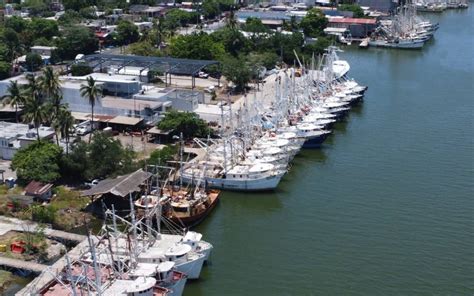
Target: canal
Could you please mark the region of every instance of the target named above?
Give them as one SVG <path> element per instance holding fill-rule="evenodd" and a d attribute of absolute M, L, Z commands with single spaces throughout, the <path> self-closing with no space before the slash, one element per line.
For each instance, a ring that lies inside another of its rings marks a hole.
<path fill-rule="evenodd" d="M 257 194 L 224 193 L 219 207 L 197 230 L 203 232 L 206 239 L 214 244 L 212 262 L 204 271 L 203 278 L 186 286 L 186 296 L 241 295 L 474 295 L 474 174 L 473 153 L 474 15 L 471 1 L 469 10 L 449 11 L 428 17 L 440 23 L 440 28 L 431 42 L 421 51 L 346 48 L 341 57 L 348 60 L 352 67 L 350 75 L 369 88 L 363 105 L 353 110 L 345 123 L 340 124 L 321 150 L 305 151 L 296 158 L 291 170 L 275 193 Z"/>

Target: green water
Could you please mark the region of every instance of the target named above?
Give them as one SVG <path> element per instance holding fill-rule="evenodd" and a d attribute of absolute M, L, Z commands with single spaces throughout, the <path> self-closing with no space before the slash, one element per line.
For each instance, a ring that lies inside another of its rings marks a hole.
<path fill-rule="evenodd" d="M 187 285 L 185 292 L 186 296 L 213 295 L 474 295 L 474 166 L 473 162 L 474 72 L 474 14 L 472 7 L 463 11 L 450 11 L 429 17 L 442 25 L 434 38 L 422 51 L 403 51 L 380 49 L 359 50 L 355 47 L 340 55 L 351 63 L 351 76 L 369 87 L 364 105 L 353 110 L 345 123 L 340 123 L 322 150 L 306 151 L 297 157 L 291 171 L 284 179 L 277 192 L 264 194 L 225 193 L 214 213 L 198 228 L 215 247 L 211 265 L 204 269 L 203 278 Z"/>

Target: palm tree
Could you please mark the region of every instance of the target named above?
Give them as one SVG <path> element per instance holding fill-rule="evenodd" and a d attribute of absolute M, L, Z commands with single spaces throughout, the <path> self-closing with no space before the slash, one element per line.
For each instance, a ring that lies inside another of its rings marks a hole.
<path fill-rule="evenodd" d="M 26 100 L 24 106 L 24 121 L 29 123 L 33 123 L 35 127 L 38 141 L 40 140 L 39 131 L 39 127 L 47 118 L 47 108 L 43 105 L 39 96 L 29 96 Z"/>
<path fill-rule="evenodd" d="M 48 118 L 50 119 L 51 125 L 55 131 L 56 141 L 56 142 L 59 147 L 59 135 L 60 133 L 62 137 L 61 129 L 62 131 L 62 124 L 63 118 L 61 118 L 61 116 L 65 116 L 63 112 L 69 112 L 67 104 L 61 104 L 56 108 L 58 109 L 51 108 L 53 107 L 52 104 L 49 104 L 44 107 L 48 109 L 48 111 L 52 109 L 54 111 L 47 114 L 52 117 Z"/>
<path fill-rule="evenodd" d="M 20 86 L 19 86 L 17 81 L 16 81 L 11 80 L 9 85 L 7 89 L 7 94 L 5 95 L 1 98 L 3 102 L 4 105 L 8 104 L 13 107 L 15 107 L 15 112 L 16 120 L 17 124 L 19 121 L 18 112 L 18 108 L 19 106 L 23 106 L 25 102 L 25 97 Z"/>
<path fill-rule="evenodd" d="M 36 129 L 38 142 L 40 140 L 39 131 L 39 127 L 48 117 L 48 111 L 42 100 L 40 87 L 38 81 L 35 76 L 30 74 L 26 76 L 28 83 L 25 88 L 26 93 L 27 95 L 24 104 L 24 121 L 29 123 L 33 123 Z"/>
<path fill-rule="evenodd" d="M 27 94 L 29 97 L 33 97 L 38 100 L 42 103 L 42 96 L 41 89 L 39 85 L 39 79 L 37 79 L 35 75 L 31 74 L 25 75 L 28 82 L 26 86 L 25 85 L 25 90 Z"/>
<path fill-rule="evenodd" d="M 38 82 L 40 89 L 42 93 L 46 98 L 51 99 L 56 96 L 57 97 L 61 95 L 61 80 L 60 82 L 58 73 L 55 73 L 52 67 L 48 66 L 48 67 L 44 68 L 42 72 L 42 76 L 38 77 Z"/>
<path fill-rule="evenodd" d="M 87 84 L 85 85 L 81 85 L 80 92 L 82 97 L 87 99 L 89 103 L 91 106 L 91 132 L 89 138 L 89 142 L 91 141 L 91 137 L 94 127 L 94 107 L 96 103 L 99 99 L 102 94 L 102 89 L 96 83 L 96 82 L 93 77 L 89 76 L 87 79 Z"/>
<path fill-rule="evenodd" d="M 66 154 L 68 154 L 69 142 L 70 136 L 70 132 L 73 127 L 74 123 L 74 118 L 71 113 L 68 109 L 67 105 L 61 105 L 59 112 L 53 123 L 53 127 L 55 128 L 57 140 L 57 144 L 59 145 L 58 133 L 60 134 L 62 138 L 66 140 Z"/>

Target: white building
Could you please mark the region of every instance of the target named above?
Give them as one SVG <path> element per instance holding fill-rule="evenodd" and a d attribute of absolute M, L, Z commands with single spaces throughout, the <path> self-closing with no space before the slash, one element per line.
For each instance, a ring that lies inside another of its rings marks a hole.
<path fill-rule="evenodd" d="M 27 124 L 23 124 L 4 122 L 0 122 L 0 159 L 11 160 L 16 152 L 21 148 L 26 147 L 32 143 L 37 140 L 36 129 L 31 129 Z M 49 127 L 39 127 L 39 133 L 40 139 L 52 139 L 54 135 L 54 130 Z"/>

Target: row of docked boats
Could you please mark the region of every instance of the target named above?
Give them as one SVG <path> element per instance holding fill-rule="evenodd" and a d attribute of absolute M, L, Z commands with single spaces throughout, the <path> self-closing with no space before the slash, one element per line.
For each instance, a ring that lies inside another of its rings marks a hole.
<path fill-rule="evenodd" d="M 53 279 L 35 291 L 31 291 L 32 295 L 130 295 L 163 295 L 168 295 L 178 296 L 182 295 L 187 279 L 198 279 L 204 264 L 209 258 L 213 247 L 210 243 L 203 241 L 200 233 L 190 231 L 179 234 L 167 234 L 161 233 L 160 223 L 153 225 L 152 218 L 160 219 L 161 212 L 159 207 L 147 209 L 147 213 L 140 219 L 136 219 L 132 198 L 130 197 L 131 212 L 130 219 L 125 219 L 115 214 L 114 210 L 107 210 L 105 222 L 101 232 L 95 236 L 89 235 L 87 243 L 76 258 L 70 260 L 67 254 L 65 267 L 59 273 L 48 270 L 43 271 L 54 275 Z"/>
<path fill-rule="evenodd" d="M 380 47 L 406 49 L 420 49 L 433 37 L 435 32 L 439 28 L 439 24 L 434 24 L 418 15 L 416 5 L 408 1 L 405 5 L 399 7 L 395 15 L 391 19 L 385 20 L 381 20 L 380 24 L 370 37 L 368 43 L 369 46 Z"/>
<path fill-rule="evenodd" d="M 275 189 L 282 178 L 288 171 L 292 159 L 304 148 L 319 148 L 330 134 L 333 124 L 344 119 L 351 107 L 361 101 L 367 88 L 346 76 L 350 68 L 348 62 L 338 59 L 335 47 L 330 47 L 320 62 L 316 70 L 312 61 L 312 67 L 300 65 L 301 69 L 298 73 L 292 68 L 280 71 L 275 78 L 275 88 L 270 103 L 266 104 L 254 96 L 252 102 L 246 95 L 244 104 L 236 111 L 229 109 L 226 117 L 223 110 L 221 117 L 221 139 L 204 140 L 196 139 L 196 143 L 206 150 L 205 156 L 185 164 L 182 169 L 180 177 L 184 183 L 192 184 L 196 182 L 204 184 L 206 188 L 241 191 L 262 191 Z"/>
<path fill-rule="evenodd" d="M 468 1 L 464 0 L 435 0 L 437 1 L 429 0 L 419 0 L 415 3 L 417 11 L 422 12 L 442 12 L 446 10 L 447 9 L 461 9 L 468 8 Z"/>

